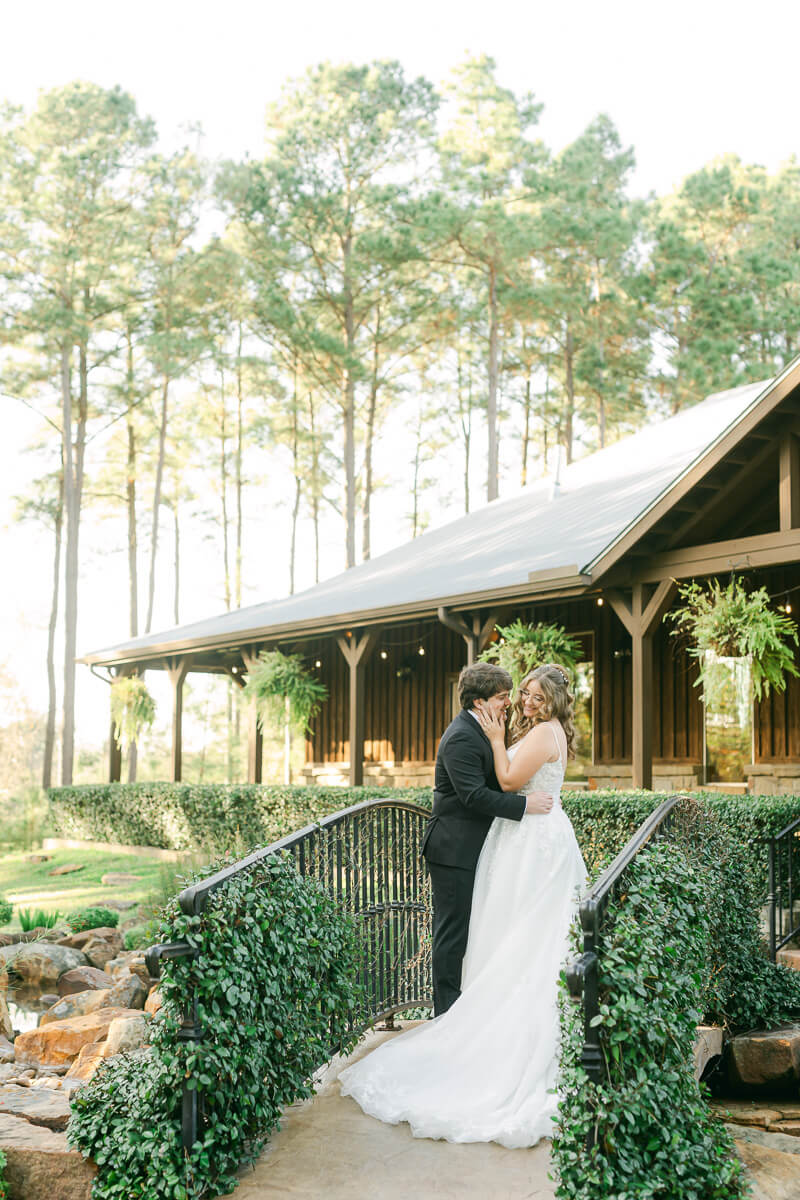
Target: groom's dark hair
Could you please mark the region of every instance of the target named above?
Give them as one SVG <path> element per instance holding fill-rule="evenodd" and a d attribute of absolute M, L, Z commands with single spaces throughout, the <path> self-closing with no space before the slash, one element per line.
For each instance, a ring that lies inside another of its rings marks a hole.
<path fill-rule="evenodd" d="M 458 693 L 462 709 L 469 710 L 477 699 L 487 700 L 501 691 L 510 691 L 512 684 L 511 675 L 503 668 L 495 664 L 479 662 L 463 668 L 458 678 Z"/>

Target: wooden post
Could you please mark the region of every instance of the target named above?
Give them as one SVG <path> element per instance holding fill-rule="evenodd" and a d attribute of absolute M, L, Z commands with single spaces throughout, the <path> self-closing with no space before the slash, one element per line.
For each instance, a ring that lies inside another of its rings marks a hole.
<path fill-rule="evenodd" d="M 649 594 L 644 584 L 634 583 L 629 601 L 621 592 L 610 590 L 605 592 L 615 612 L 631 636 L 632 648 L 632 722 L 631 739 L 633 788 L 652 789 L 653 706 L 652 701 L 653 673 L 653 635 L 676 592 L 676 586 L 673 580 L 663 580 Z"/>
<path fill-rule="evenodd" d="M 489 638 L 497 623 L 497 613 L 493 611 L 488 616 L 485 621 L 481 621 L 480 613 L 467 614 L 463 616 L 454 614 L 444 607 L 439 607 L 437 616 L 441 623 L 463 637 L 467 647 L 467 665 L 471 665 L 477 660 L 478 656 L 488 643 Z"/>
<path fill-rule="evenodd" d="M 182 726 L 183 686 L 188 670 L 188 663 L 187 659 L 171 658 L 166 661 L 166 669 L 173 687 L 173 710 L 171 760 L 171 777 L 173 782 L 181 782 L 182 774 Z"/>
<path fill-rule="evenodd" d="M 263 733 L 259 719 L 255 700 L 251 700 L 248 709 L 248 750 L 247 783 L 261 783 L 263 778 Z M 257 662 L 258 650 L 253 647 L 242 651 L 242 655 L 245 671 L 249 674 Z"/>
<path fill-rule="evenodd" d="M 382 631 L 379 627 L 371 627 L 359 638 L 337 637 L 337 643 L 349 667 L 349 786 L 361 786 L 363 782 L 363 759 L 365 700 L 364 693 L 364 669 L 369 658 L 380 639 Z"/>
<path fill-rule="evenodd" d="M 800 444 L 796 435 L 788 434 L 780 441 L 779 460 L 779 531 L 786 531 L 800 527 Z"/>

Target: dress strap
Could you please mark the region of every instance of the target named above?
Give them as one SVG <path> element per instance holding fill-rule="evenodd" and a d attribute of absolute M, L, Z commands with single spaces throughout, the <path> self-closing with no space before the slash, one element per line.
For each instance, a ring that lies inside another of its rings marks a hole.
<path fill-rule="evenodd" d="M 554 727 L 552 723 L 548 721 L 548 726 L 551 730 L 555 744 L 555 745 L 557 751 L 558 761 L 563 767 L 563 760 L 560 745 L 557 736 L 556 736 Z"/>

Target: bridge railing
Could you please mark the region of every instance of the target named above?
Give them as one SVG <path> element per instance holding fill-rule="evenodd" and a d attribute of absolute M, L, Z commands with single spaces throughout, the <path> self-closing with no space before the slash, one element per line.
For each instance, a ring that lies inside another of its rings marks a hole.
<path fill-rule="evenodd" d="M 271 856 L 289 854 L 301 876 L 318 881 L 343 908 L 356 916 L 360 926 L 361 956 L 358 975 L 365 1000 L 359 1028 L 364 1028 L 403 1009 L 432 1005 L 430 954 L 430 885 L 419 858 L 428 810 L 407 802 L 390 799 L 366 801 L 331 815 L 288 836 L 185 888 L 177 898 L 184 915 L 201 915 L 210 895 L 233 877 L 248 871 Z M 197 1088 L 184 1086 L 182 1105 L 182 1142 L 187 1151 L 196 1141 L 203 1121 L 203 1096 Z M 154 945 L 145 955 L 151 975 L 158 976 L 161 959 L 198 956 L 198 951 L 185 941 Z M 193 988 L 187 996 L 178 1037 L 182 1042 L 201 1043 L 205 1035 L 198 1021 L 197 998 Z"/>
<path fill-rule="evenodd" d="M 788 824 L 776 834 L 768 838 L 769 853 L 767 911 L 769 952 L 772 962 L 776 960 L 777 952 L 800 935 L 800 914 L 796 910 L 800 888 L 800 817 Z"/>

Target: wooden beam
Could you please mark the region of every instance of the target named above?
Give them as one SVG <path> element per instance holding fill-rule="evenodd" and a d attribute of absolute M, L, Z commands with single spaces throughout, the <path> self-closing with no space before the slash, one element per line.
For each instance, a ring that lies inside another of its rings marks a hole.
<path fill-rule="evenodd" d="M 652 595 L 647 601 L 640 615 L 640 630 L 645 637 L 652 634 L 660 623 L 664 615 L 669 608 L 677 592 L 677 586 L 673 579 L 660 581 Z"/>
<path fill-rule="evenodd" d="M 604 595 L 628 633 L 633 636 L 635 629 L 635 622 L 633 616 L 631 604 L 622 592 L 616 589 L 606 589 Z"/>
<path fill-rule="evenodd" d="M 365 719 L 364 670 L 368 660 L 380 640 L 382 629 L 372 627 L 358 637 L 337 637 L 337 643 L 349 667 L 349 786 L 361 786 L 363 782 L 363 754 Z"/>
<path fill-rule="evenodd" d="M 779 450 L 779 530 L 784 531 L 798 528 L 800 524 L 800 441 L 790 432 L 781 439 Z"/>
<path fill-rule="evenodd" d="M 692 515 L 678 527 L 669 539 L 668 549 L 672 549 L 687 538 L 699 525 L 711 520 L 729 510 L 750 477 L 762 471 L 768 460 L 775 450 L 774 443 L 769 443 L 760 449 L 751 460 L 718 489 L 709 501 L 694 511 Z"/>
<path fill-rule="evenodd" d="M 687 578 L 725 573 L 738 569 L 790 564 L 800 561 L 800 528 L 671 550 L 654 556 L 636 565 L 636 576 L 644 582 L 654 582 L 671 578 Z"/>
<path fill-rule="evenodd" d="M 182 722 L 183 700 L 183 686 L 189 667 L 188 661 L 183 658 L 172 658 L 165 661 L 165 667 L 173 688 L 172 742 L 171 751 L 171 773 L 172 781 L 177 782 L 181 781 L 182 775 Z"/>
<path fill-rule="evenodd" d="M 481 620 L 480 612 L 475 612 L 471 614 L 454 614 L 443 606 L 438 608 L 437 615 L 440 622 L 448 628 L 462 636 L 467 646 L 467 665 L 472 665 L 486 646 L 497 622 L 498 615 L 497 611 L 491 611 L 485 620 Z"/>

